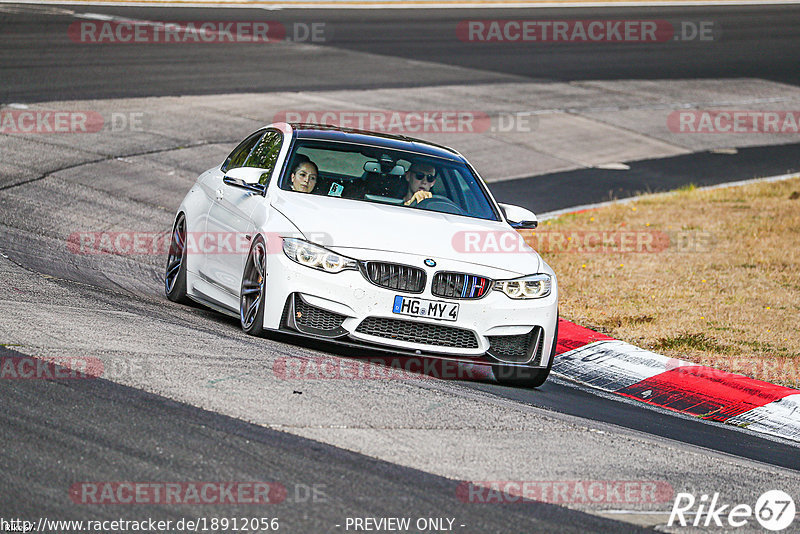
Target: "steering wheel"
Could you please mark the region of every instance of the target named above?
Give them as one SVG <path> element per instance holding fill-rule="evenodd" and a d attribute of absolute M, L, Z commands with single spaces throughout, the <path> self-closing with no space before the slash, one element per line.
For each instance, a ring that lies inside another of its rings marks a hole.
<path fill-rule="evenodd" d="M 446 196 L 434 195 L 432 197 L 424 199 L 420 202 L 416 204 L 417 207 L 428 210 L 454 214 L 463 215 L 464 211 L 454 202 Z M 413 201 L 411 205 L 414 205 Z"/>

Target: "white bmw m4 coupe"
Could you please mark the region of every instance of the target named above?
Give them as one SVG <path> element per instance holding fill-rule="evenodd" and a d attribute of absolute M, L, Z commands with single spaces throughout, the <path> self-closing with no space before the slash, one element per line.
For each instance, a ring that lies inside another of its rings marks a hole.
<path fill-rule="evenodd" d="M 482 179 L 462 155 L 452 149 L 412 138 L 312 124 L 273 123 L 246 137 L 221 164 L 201 174 L 180 205 L 174 223 L 165 278 L 166 296 L 177 303 L 194 301 L 239 319 L 244 332 L 254 335 L 277 331 L 408 356 L 429 357 L 489 365 L 500 383 L 531 387 L 545 383 L 555 354 L 558 324 L 557 283 L 554 272 L 515 230 L 536 227 L 536 215 L 520 207 L 496 203 Z"/>

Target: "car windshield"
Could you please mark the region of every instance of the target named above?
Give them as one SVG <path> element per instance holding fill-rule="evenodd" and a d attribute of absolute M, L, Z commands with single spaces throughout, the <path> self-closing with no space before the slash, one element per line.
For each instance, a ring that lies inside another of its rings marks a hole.
<path fill-rule="evenodd" d="M 376 146 L 368 146 L 334 141 L 298 140 L 289 160 L 289 165 L 280 185 L 282 189 L 359 201 L 388 204 L 414 209 L 420 209 L 490 220 L 500 220 L 482 184 L 466 164 L 462 162 Z"/>

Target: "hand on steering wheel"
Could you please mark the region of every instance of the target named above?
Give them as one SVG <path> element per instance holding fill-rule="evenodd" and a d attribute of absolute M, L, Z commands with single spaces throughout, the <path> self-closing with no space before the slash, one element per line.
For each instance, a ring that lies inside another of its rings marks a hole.
<path fill-rule="evenodd" d="M 417 203 L 416 207 L 422 209 L 435 211 L 443 213 L 457 214 L 462 215 L 466 212 L 461 207 L 446 196 L 437 195 L 433 195 L 428 198 L 423 199 Z"/>
<path fill-rule="evenodd" d="M 404 205 L 409 206 L 415 203 L 419 203 L 426 199 L 430 198 L 433 196 L 432 192 L 421 190 L 415 192 L 409 200 L 405 201 Z"/>

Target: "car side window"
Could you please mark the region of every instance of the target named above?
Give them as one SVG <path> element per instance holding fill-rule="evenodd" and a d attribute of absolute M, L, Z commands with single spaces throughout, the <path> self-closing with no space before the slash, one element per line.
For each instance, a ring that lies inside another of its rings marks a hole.
<path fill-rule="evenodd" d="M 266 185 L 273 171 L 281 149 L 283 137 L 281 133 L 277 131 L 269 130 L 261 139 L 249 155 L 243 166 L 265 169 L 266 173 L 263 173 L 259 181 L 262 185 Z"/>
<path fill-rule="evenodd" d="M 259 139 L 264 135 L 264 131 L 262 130 L 253 134 L 240 143 L 231 153 L 222 165 L 221 169 L 224 173 L 235 168 L 242 167 Z"/>

